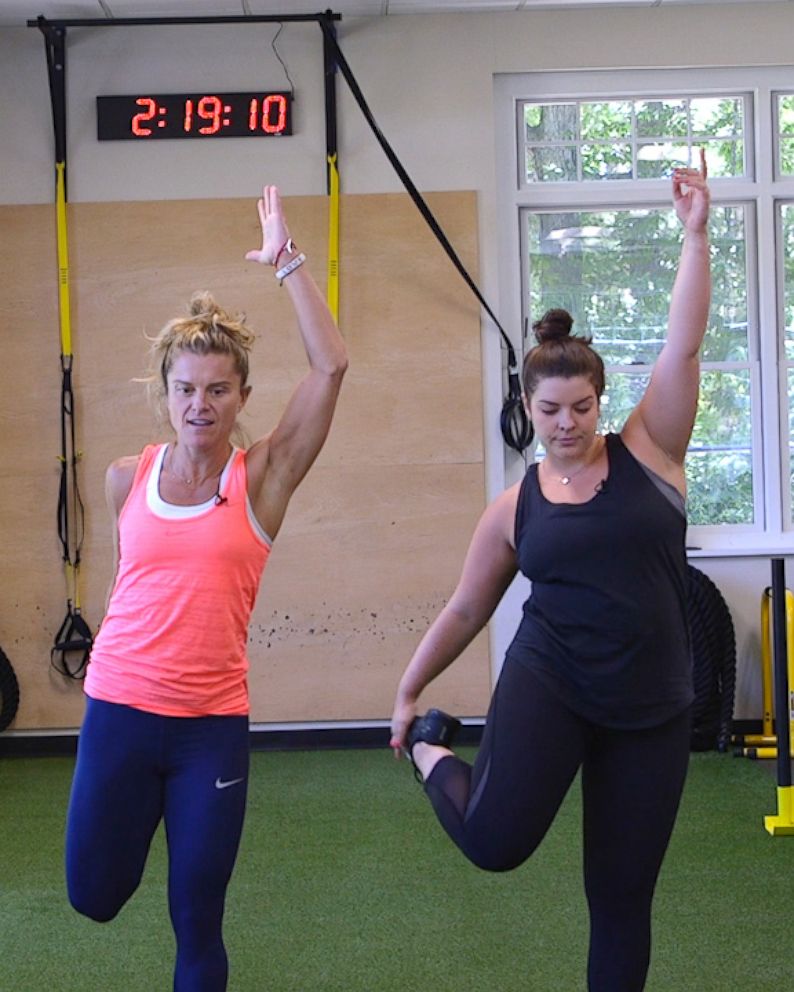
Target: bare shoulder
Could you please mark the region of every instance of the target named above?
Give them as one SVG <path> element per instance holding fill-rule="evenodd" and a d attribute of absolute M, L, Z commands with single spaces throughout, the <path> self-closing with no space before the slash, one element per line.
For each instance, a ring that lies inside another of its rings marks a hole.
<path fill-rule="evenodd" d="M 105 486 L 108 503 L 115 508 L 116 514 L 120 511 L 131 489 L 135 474 L 140 458 L 140 454 L 136 455 L 124 456 L 112 462 L 107 469 L 105 479 Z"/>
<path fill-rule="evenodd" d="M 517 504 L 521 483 L 519 482 L 509 487 L 491 502 L 484 512 L 480 522 L 480 526 L 503 538 L 509 546 L 514 547 L 515 518 Z"/>
<path fill-rule="evenodd" d="M 509 487 L 495 499 L 493 505 L 499 505 L 502 512 L 510 512 L 511 518 L 514 516 L 522 482 L 517 482 Z"/>

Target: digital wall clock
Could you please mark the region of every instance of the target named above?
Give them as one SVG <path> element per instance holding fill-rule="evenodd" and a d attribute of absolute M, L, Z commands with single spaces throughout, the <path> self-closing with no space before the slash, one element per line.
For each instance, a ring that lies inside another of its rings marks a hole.
<path fill-rule="evenodd" d="M 97 140 L 134 140 L 143 142 L 160 139 L 192 138 L 206 140 L 234 137 L 260 137 L 292 135 L 292 93 L 271 91 L 230 93 L 146 94 L 126 96 L 97 96 Z"/>

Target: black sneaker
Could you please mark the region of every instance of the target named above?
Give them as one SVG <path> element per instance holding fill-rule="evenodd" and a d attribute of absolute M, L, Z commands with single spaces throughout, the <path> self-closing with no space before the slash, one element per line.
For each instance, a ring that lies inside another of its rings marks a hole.
<path fill-rule="evenodd" d="M 409 727 L 406 739 L 406 750 L 411 756 L 414 745 L 419 742 L 450 748 L 461 726 L 461 721 L 438 709 L 430 709 L 424 716 L 416 717 L 412 722 Z"/>

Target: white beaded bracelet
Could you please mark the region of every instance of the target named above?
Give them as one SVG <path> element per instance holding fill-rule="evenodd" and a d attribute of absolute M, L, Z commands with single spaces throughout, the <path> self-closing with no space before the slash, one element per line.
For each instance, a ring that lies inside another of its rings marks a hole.
<path fill-rule="evenodd" d="M 275 272 L 275 277 L 279 282 L 283 282 L 284 278 L 302 265 L 306 260 L 306 255 L 301 252 L 282 267 Z"/>

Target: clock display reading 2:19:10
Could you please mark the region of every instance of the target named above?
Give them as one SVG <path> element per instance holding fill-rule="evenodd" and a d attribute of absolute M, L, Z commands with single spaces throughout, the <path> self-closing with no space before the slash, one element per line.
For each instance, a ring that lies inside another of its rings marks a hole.
<path fill-rule="evenodd" d="M 288 92 L 244 92 L 246 93 L 150 94 L 127 96 L 97 96 L 97 140 L 141 140 L 186 138 L 257 137 L 292 135 L 292 94 Z"/>

